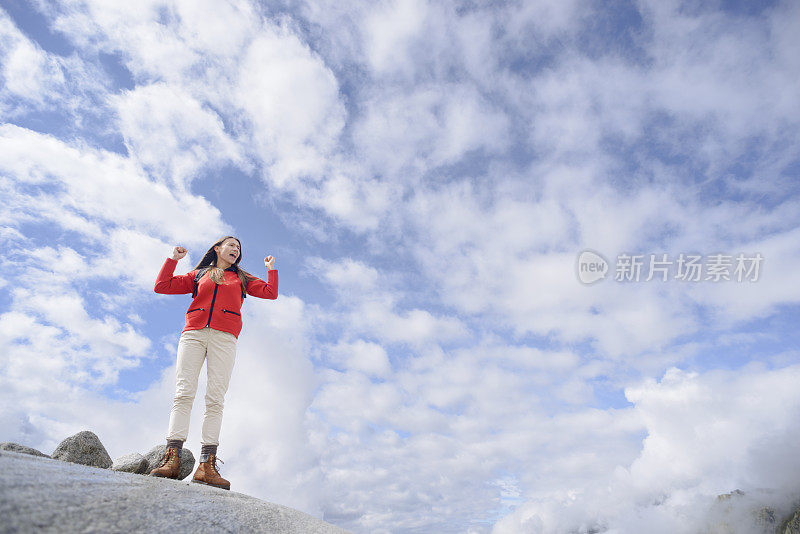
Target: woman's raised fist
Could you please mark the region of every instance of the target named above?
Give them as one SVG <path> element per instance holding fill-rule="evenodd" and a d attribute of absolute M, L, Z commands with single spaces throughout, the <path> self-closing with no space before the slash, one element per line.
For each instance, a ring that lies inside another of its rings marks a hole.
<path fill-rule="evenodd" d="M 176 246 L 173 251 L 172 258 L 175 260 L 179 260 L 184 257 L 187 253 L 187 249 L 183 247 L 179 246 Z"/>

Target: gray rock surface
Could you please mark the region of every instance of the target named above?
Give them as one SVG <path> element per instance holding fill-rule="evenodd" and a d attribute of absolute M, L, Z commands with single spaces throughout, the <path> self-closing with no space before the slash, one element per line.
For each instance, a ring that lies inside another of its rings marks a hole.
<path fill-rule="evenodd" d="M 138 453 L 132 453 L 120 457 L 114 460 L 113 464 L 111 467 L 112 470 L 141 474 L 145 474 L 149 472 L 149 463 L 145 457 Z"/>
<path fill-rule="evenodd" d="M 93 432 L 87 431 L 82 431 L 67 438 L 60 443 L 51 455 L 51 458 L 68 462 L 103 468 L 110 468 L 113 463 L 108 453 L 97 436 Z"/>
<path fill-rule="evenodd" d="M 798 510 L 782 524 L 779 530 L 778 529 L 779 534 L 800 534 L 800 510 Z"/>
<path fill-rule="evenodd" d="M 35 449 L 26 446 L 11 442 L 2 442 L 0 445 L 0 450 L 5 450 L 38 456 L 45 457 L 49 457 L 49 456 Z"/>
<path fill-rule="evenodd" d="M 96 468 L 7 451 L 0 451 L 0 472 L 4 473 L 0 481 L 0 532 L 68 533 L 73 532 L 121 533 L 136 532 L 211 532 L 234 533 L 265 532 L 277 534 L 301 533 L 306 534 L 337 534 L 345 531 L 304 513 L 238 493 L 193 483 Z"/>
<path fill-rule="evenodd" d="M 179 477 L 180 481 L 184 479 L 188 476 L 193 473 L 195 461 L 193 454 L 190 449 L 183 447 L 181 454 L 181 467 Z M 150 470 L 154 469 L 160 466 L 166 451 L 166 444 L 153 447 L 149 452 L 144 455 L 149 465 Z"/>

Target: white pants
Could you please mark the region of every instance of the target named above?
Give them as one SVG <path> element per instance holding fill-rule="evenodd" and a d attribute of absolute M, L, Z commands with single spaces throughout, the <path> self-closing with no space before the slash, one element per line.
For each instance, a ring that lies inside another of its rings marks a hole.
<path fill-rule="evenodd" d="M 186 331 L 181 334 L 177 352 L 176 389 L 171 412 L 167 440 L 186 440 L 188 435 L 191 408 L 195 397 L 199 376 L 203 362 L 207 359 L 207 374 L 208 380 L 205 401 L 206 406 L 202 429 L 202 445 L 218 445 L 221 426 L 225 394 L 228 388 L 235 360 L 237 338 L 232 334 L 207 327 L 202 329 Z"/>

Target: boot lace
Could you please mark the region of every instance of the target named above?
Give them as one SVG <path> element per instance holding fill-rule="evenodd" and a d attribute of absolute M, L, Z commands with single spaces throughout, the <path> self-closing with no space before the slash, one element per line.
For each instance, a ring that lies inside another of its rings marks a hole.
<path fill-rule="evenodd" d="M 224 464 L 224 462 L 220 459 L 214 455 L 210 455 L 209 458 L 209 464 L 219 477 L 221 474 L 216 464 L 218 462 L 222 464 Z"/>
<path fill-rule="evenodd" d="M 177 450 L 172 448 L 167 448 L 159 466 L 160 467 L 166 466 L 168 462 L 169 462 L 172 455 L 178 456 L 177 455 Z"/>

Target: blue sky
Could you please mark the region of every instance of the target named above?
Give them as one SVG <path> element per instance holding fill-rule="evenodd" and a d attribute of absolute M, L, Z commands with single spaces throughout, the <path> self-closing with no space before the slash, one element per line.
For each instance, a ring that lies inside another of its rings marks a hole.
<path fill-rule="evenodd" d="M 245 269 L 265 277 L 262 257 L 276 256 L 282 294 L 277 301 L 247 300 L 219 449 L 235 490 L 306 511 L 355 532 L 570 532 L 591 527 L 610 532 L 694 532 L 711 519 L 716 494 L 770 487 L 776 508 L 800 490 L 786 473 L 796 472 L 799 287 L 795 270 L 800 261 L 800 136 L 798 7 L 792 2 L 442 2 L 419 0 L 353 3 L 150 0 L 129 5 L 87 0 L 0 2 L 0 183 L 3 250 L 0 288 L 0 437 L 49 452 L 65 437 L 86 428 L 98 433 L 113 458 L 163 442 L 174 385 L 175 349 L 189 297 L 154 295 L 152 285 L 163 260 L 177 243 L 190 249 L 177 271 L 185 273 L 220 235 L 240 236 Z M 613 268 L 620 254 L 762 255 L 756 281 L 580 282 L 576 273 L 578 255 L 587 249 L 599 252 Z M 198 452 L 204 389 L 197 394 L 188 446 Z"/>

